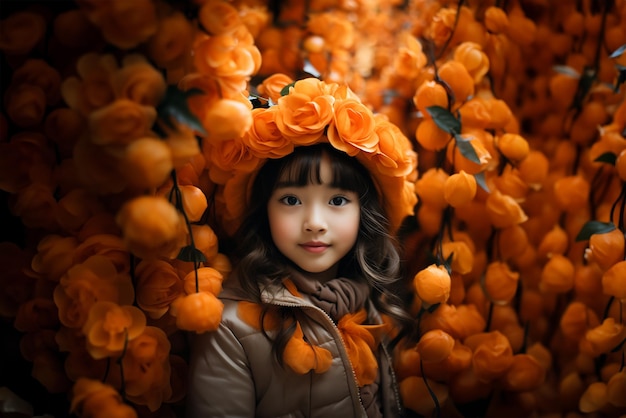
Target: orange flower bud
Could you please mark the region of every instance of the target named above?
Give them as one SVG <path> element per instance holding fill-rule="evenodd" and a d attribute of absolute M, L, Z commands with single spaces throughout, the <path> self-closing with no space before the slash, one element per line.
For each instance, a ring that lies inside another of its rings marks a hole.
<path fill-rule="evenodd" d="M 583 303 L 578 301 L 574 301 L 569 304 L 563 313 L 560 320 L 560 328 L 564 336 L 574 341 L 577 341 L 584 337 L 585 333 L 591 328 L 595 327 L 600 324 L 597 314 Z"/>
<path fill-rule="evenodd" d="M 283 88 L 290 84 L 294 81 L 290 76 L 280 73 L 275 73 L 264 79 L 262 83 L 257 87 L 260 94 L 265 97 L 269 99 L 274 103 L 277 103 L 281 96 L 281 92 Z"/>
<path fill-rule="evenodd" d="M 574 277 L 575 269 L 571 260 L 563 255 L 555 254 L 548 261 L 544 266 L 542 270 L 539 285 L 541 290 L 549 292 L 564 293 L 572 289 L 574 285 Z"/>
<path fill-rule="evenodd" d="M 454 241 L 450 242 L 444 242 L 441 246 L 443 259 L 447 260 L 452 255 L 451 266 L 451 270 L 460 274 L 466 274 L 472 271 L 474 259 L 474 256 L 472 251 L 466 242 L 462 241 Z"/>
<path fill-rule="evenodd" d="M 516 294 L 519 280 L 519 273 L 512 271 L 506 262 L 495 261 L 490 263 L 487 267 L 484 278 L 484 289 L 490 300 L 500 303 L 506 302 L 510 302 Z"/>
<path fill-rule="evenodd" d="M 205 2 L 200 9 L 198 16 L 199 21 L 207 32 L 213 35 L 218 35 L 227 34 L 233 32 L 241 23 L 237 9 L 227 1 L 217 0 L 210 0 Z"/>
<path fill-rule="evenodd" d="M 620 323 L 616 323 L 614 318 L 608 317 L 600 325 L 586 332 L 585 338 L 589 343 L 594 355 L 595 356 L 608 353 L 619 345 L 626 337 L 626 327 Z"/>
<path fill-rule="evenodd" d="M 134 408 L 124 402 L 120 393 L 110 385 L 100 382 L 99 380 L 80 377 L 75 383 L 72 389 L 70 412 L 79 416 L 105 417 L 106 416 L 120 418 L 137 418 L 137 413 Z"/>
<path fill-rule="evenodd" d="M 198 284 L 196 289 L 196 272 L 192 270 L 184 277 L 184 289 L 187 294 L 191 294 L 197 292 L 210 292 L 216 296 L 221 292 L 223 275 L 215 269 L 210 267 L 201 267 L 197 269 L 197 278 Z"/>
<path fill-rule="evenodd" d="M 171 303 L 177 298 L 183 294 L 183 283 L 173 266 L 168 262 L 161 260 L 142 260 L 137 266 L 135 270 L 135 274 L 137 281 L 135 286 L 136 290 L 136 298 L 138 306 L 145 311 L 148 316 L 155 319 L 161 318 L 169 309 Z"/>
<path fill-rule="evenodd" d="M 432 118 L 426 108 L 430 106 L 439 106 L 448 109 L 448 98 L 447 93 L 442 84 L 435 81 L 426 81 L 418 87 L 413 98 L 413 102 L 416 107 L 421 113 L 425 119 Z"/>
<path fill-rule="evenodd" d="M 580 398 L 579 403 L 579 408 L 582 413 L 592 413 L 602 409 L 608 404 L 607 384 L 604 382 L 592 382 L 586 389 Z"/>
<path fill-rule="evenodd" d="M 193 40 L 193 33 L 194 29 L 191 22 L 180 12 L 175 12 L 169 15 L 159 17 L 158 25 L 158 29 L 154 35 L 150 38 L 146 44 L 149 57 L 158 67 L 171 68 L 178 65 L 183 65 L 185 59 L 187 59 L 186 53 L 190 50 Z"/>
<path fill-rule="evenodd" d="M 2 32 L 0 35 L 0 50 L 9 55 L 21 55 L 29 53 L 44 37 L 46 29 L 46 21 L 41 14 L 28 11 L 22 11 L 14 13 L 2 20 Z"/>
<path fill-rule="evenodd" d="M 569 238 L 566 231 L 558 225 L 555 225 L 542 239 L 538 248 L 538 255 L 549 258 L 556 254 L 564 255 L 569 245 Z"/>
<path fill-rule="evenodd" d="M 504 228 L 525 222 L 528 218 L 527 216 L 517 202 L 510 196 L 504 194 L 495 189 L 488 195 L 485 205 L 490 219 L 494 227 L 499 228 Z"/>
<path fill-rule="evenodd" d="M 170 149 L 164 141 L 154 138 L 147 137 L 138 139 L 132 142 L 126 149 L 125 157 L 123 161 L 124 166 L 123 171 L 125 176 L 130 184 L 136 187 L 144 189 L 150 189 L 158 187 L 165 182 L 169 176 L 173 168 Z"/>
<path fill-rule="evenodd" d="M 513 363 L 513 352 L 510 344 L 508 340 L 503 334 L 497 331 L 478 333 L 470 336 L 465 339 L 464 343 L 473 350 L 473 355 L 472 363 L 474 372 L 479 380 L 490 382 L 505 375 Z"/>
<path fill-rule="evenodd" d="M 17 125 L 23 128 L 34 127 L 40 124 L 44 117 L 46 110 L 46 98 L 45 93 L 41 87 L 35 85 L 22 83 L 17 85 L 11 85 L 5 94 L 6 110 L 8 117 Z"/>
<path fill-rule="evenodd" d="M 199 334 L 209 331 L 213 331 L 217 329 L 221 320 L 223 308 L 223 304 L 213 293 L 207 292 L 195 292 L 185 296 L 181 296 L 171 304 L 171 311 L 172 316 L 176 317 L 176 325 L 180 330 L 193 331 Z"/>
<path fill-rule="evenodd" d="M 128 145 L 134 140 L 148 135 L 156 119 L 156 111 L 154 107 L 142 105 L 128 99 L 117 99 L 110 104 L 93 111 L 89 116 L 88 122 L 92 135 L 91 139 L 94 144 L 101 145 Z"/>
<path fill-rule="evenodd" d="M 437 399 L 438 406 L 444 404 L 448 398 L 448 390 L 446 385 L 427 379 L 428 387 L 426 384 L 423 377 L 414 376 L 410 376 L 401 381 L 399 384 L 400 395 L 405 407 L 423 416 L 432 416 L 436 406 L 431 394 L 431 391 Z"/>
<path fill-rule="evenodd" d="M 431 330 L 422 335 L 416 347 L 424 363 L 433 363 L 442 361 L 451 354 L 456 341 L 446 332 L 439 330 Z"/>
<path fill-rule="evenodd" d="M 497 236 L 497 244 L 499 253 L 502 260 L 510 260 L 510 259 L 522 256 L 529 247 L 529 239 L 525 229 L 519 225 L 513 225 L 499 230 Z"/>
<path fill-rule="evenodd" d="M 210 142 L 219 142 L 240 137 L 252 126 L 252 120 L 251 107 L 238 100 L 226 99 L 220 99 L 208 108 L 202 118 L 202 123 L 207 133 L 206 140 Z"/>
<path fill-rule="evenodd" d="M 613 296 L 622 301 L 626 300 L 626 261 L 620 261 L 608 269 L 602 276 L 602 285 L 603 293 L 607 295 Z"/>
<path fill-rule="evenodd" d="M 454 207 L 458 207 L 463 205 L 472 200 L 476 194 L 477 189 L 477 185 L 475 177 L 467 173 L 463 170 L 459 170 L 461 172 L 453 174 L 445 181 L 443 190 L 445 199 L 447 203 Z"/>
<path fill-rule="evenodd" d="M 449 176 L 442 168 L 430 168 L 415 182 L 415 190 L 423 204 L 434 208 L 441 209 L 445 208 L 448 205 L 443 193 L 444 185 L 449 177 Z"/>
<path fill-rule="evenodd" d="M 549 168 L 549 160 L 543 153 L 537 150 L 531 150 L 528 155 L 518 166 L 522 179 L 532 188 L 536 190 L 542 186 L 547 176 Z"/>
<path fill-rule="evenodd" d="M 418 295 L 424 302 L 432 305 L 433 304 L 446 302 L 450 294 L 451 280 L 449 273 L 444 266 L 438 266 L 433 264 L 419 272 L 414 276 L 413 283 L 415 289 Z"/>
<path fill-rule="evenodd" d="M 623 394 L 626 393 L 626 369 L 622 369 L 622 370 L 612 376 L 607 383 L 607 399 L 610 404 L 617 407 L 626 407 L 626 399 Z"/>
<path fill-rule="evenodd" d="M 218 237 L 210 226 L 206 225 L 192 225 L 192 232 L 196 248 L 202 252 L 209 261 L 213 262 L 213 258 L 218 254 Z M 187 244 L 191 244 L 190 239 Z"/>
<path fill-rule="evenodd" d="M 440 79 L 446 83 L 450 87 L 452 94 L 452 100 L 458 104 L 465 102 L 469 97 L 474 95 L 475 87 L 473 78 L 466 67 L 461 62 L 449 60 L 442 64 L 438 72 Z"/>
<path fill-rule="evenodd" d="M 554 184 L 554 194 L 557 203 L 562 210 L 569 212 L 577 211 L 585 207 L 588 203 L 590 188 L 589 182 L 583 177 L 579 175 L 562 177 L 556 180 Z"/>
<path fill-rule="evenodd" d="M 626 181 L 626 148 L 619 153 L 615 163 L 615 168 L 619 178 L 623 181 Z"/>
<path fill-rule="evenodd" d="M 485 11 L 484 22 L 487 29 L 491 32 L 495 34 L 506 33 L 508 29 L 509 23 L 508 17 L 505 11 L 501 8 L 493 6 L 489 6 Z"/>
<path fill-rule="evenodd" d="M 598 264 L 601 269 L 605 271 L 624 259 L 625 238 L 624 234 L 618 227 L 609 232 L 594 234 L 589 238 L 589 245 L 584 254 L 586 260 L 590 263 L 594 262 Z"/>
<path fill-rule="evenodd" d="M 522 178 L 519 170 L 509 165 L 507 165 L 501 174 L 493 178 L 493 181 L 497 189 L 502 193 L 510 196 L 519 202 L 523 202 L 526 198 L 530 187 L 528 185 Z"/>
<path fill-rule="evenodd" d="M 511 366 L 502 379 L 504 389 L 517 392 L 529 391 L 538 388 L 544 382 L 546 371 L 535 358 L 527 354 L 517 354 L 513 356 L 513 361 Z"/>
<path fill-rule="evenodd" d="M 482 49 L 481 45 L 474 42 L 463 42 L 456 47 L 454 54 L 453 59 L 463 64 L 472 78 L 474 83 L 479 84 L 483 77 L 489 71 L 489 59 Z"/>

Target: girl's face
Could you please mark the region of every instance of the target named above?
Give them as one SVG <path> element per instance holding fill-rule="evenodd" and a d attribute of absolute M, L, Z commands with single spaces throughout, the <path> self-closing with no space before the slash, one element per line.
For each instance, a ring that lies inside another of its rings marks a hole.
<path fill-rule="evenodd" d="M 314 274 L 315 278 L 323 282 L 336 277 L 340 260 L 350 251 L 356 242 L 360 221 L 360 208 L 359 197 L 356 192 L 343 190 L 332 186 L 332 172 L 330 162 L 327 156 L 323 154 L 320 167 L 320 184 L 310 182 L 303 186 L 295 186 L 287 183 L 280 184 L 283 179 L 279 179 L 279 184 L 270 197 L 267 208 L 271 236 L 279 251 L 304 271 Z"/>

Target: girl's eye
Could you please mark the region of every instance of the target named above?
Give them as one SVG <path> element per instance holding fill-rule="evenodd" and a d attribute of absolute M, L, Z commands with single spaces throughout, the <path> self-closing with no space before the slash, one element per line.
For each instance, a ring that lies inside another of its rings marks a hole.
<path fill-rule="evenodd" d="M 290 206 L 294 206 L 300 203 L 300 200 L 295 196 L 289 195 L 281 198 L 280 201 L 281 202 L 286 205 Z"/>
<path fill-rule="evenodd" d="M 347 204 L 351 201 L 350 200 L 343 196 L 336 196 L 331 199 L 329 203 L 333 206 L 342 206 Z"/>

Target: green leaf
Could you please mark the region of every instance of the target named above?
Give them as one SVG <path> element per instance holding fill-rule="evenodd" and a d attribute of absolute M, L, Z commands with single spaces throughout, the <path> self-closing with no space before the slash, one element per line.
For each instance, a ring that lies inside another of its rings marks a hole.
<path fill-rule="evenodd" d="M 439 106 L 428 106 L 426 109 L 429 114 L 433 117 L 433 119 L 439 128 L 453 135 L 460 134 L 461 130 L 461 124 L 460 120 L 455 117 L 450 111 L 443 107 Z"/>
<path fill-rule="evenodd" d="M 296 82 L 295 81 L 283 87 L 280 92 L 281 96 L 285 96 L 285 95 L 289 94 L 289 89 L 294 86 Z"/>
<path fill-rule="evenodd" d="M 475 180 L 476 178 L 476 183 L 485 191 L 489 193 L 490 191 L 487 185 L 484 172 L 481 172 L 474 174 Z"/>
<path fill-rule="evenodd" d="M 597 221 L 593 220 L 585 223 L 576 237 L 575 241 L 584 241 L 590 239 L 591 236 L 595 234 L 601 234 L 610 232 L 616 229 L 616 226 L 611 222 L 605 222 Z"/>
<path fill-rule="evenodd" d="M 207 260 L 205 256 L 201 251 L 196 248 L 192 246 L 184 246 L 180 251 L 177 257 L 180 261 L 191 262 L 197 263 L 206 262 Z"/>
<path fill-rule="evenodd" d="M 626 52 L 626 44 L 624 44 L 622 45 L 610 54 L 609 58 L 616 58 L 620 56 L 625 52 Z"/>
<path fill-rule="evenodd" d="M 193 89 L 186 91 L 180 90 L 177 86 L 169 85 L 164 98 L 156 108 L 159 118 L 170 128 L 175 129 L 176 127 L 174 120 L 179 124 L 183 124 L 202 134 L 207 133 L 197 117 L 190 111 L 187 99 L 195 95 L 204 94 L 203 90 Z"/>
<path fill-rule="evenodd" d="M 596 162 L 600 162 L 607 163 L 611 165 L 615 165 L 616 159 L 617 158 L 616 154 L 615 154 L 611 152 L 606 152 L 601 155 L 594 160 Z"/>
<path fill-rule="evenodd" d="M 480 164 L 480 160 L 476 152 L 471 143 L 471 139 L 466 139 L 459 135 L 455 135 L 456 145 L 459 149 L 460 153 L 466 158 L 471 161 L 477 164 Z"/>

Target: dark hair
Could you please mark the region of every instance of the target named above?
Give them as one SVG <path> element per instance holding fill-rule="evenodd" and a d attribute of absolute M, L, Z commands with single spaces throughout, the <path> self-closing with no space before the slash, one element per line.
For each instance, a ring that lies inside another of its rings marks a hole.
<path fill-rule="evenodd" d="M 261 303 L 259 285 L 279 282 L 287 276 L 291 262 L 281 254 L 271 238 L 267 210 L 267 204 L 280 179 L 296 186 L 304 186 L 308 184 L 321 184 L 320 167 L 323 155 L 329 156 L 332 172 L 332 186 L 357 193 L 361 210 L 359 230 L 354 248 L 340 262 L 338 275 L 365 281 L 370 287 L 373 302 L 377 309 L 395 319 L 401 324 L 409 320 L 401 307 L 400 299 L 388 290 L 391 286 L 398 282 L 401 275 L 401 263 L 397 242 L 389 232 L 389 225 L 375 185 L 367 169 L 355 159 L 325 143 L 310 146 L 298 147 L 286 157 L 268 160 L 256 176 L 251 190 L 250 205 L 237 235 L 236 266 L 237 276 L 243 288 L 255 302 Z M 282 352 L 282 341 L 286 342 L 289 336 L 279 335 L 275 340 L 278 345 L 278 352 Z"/>

